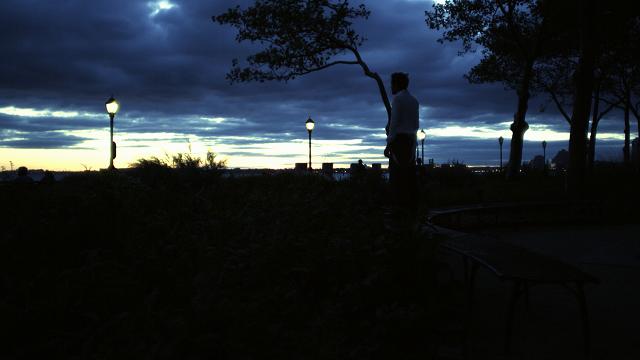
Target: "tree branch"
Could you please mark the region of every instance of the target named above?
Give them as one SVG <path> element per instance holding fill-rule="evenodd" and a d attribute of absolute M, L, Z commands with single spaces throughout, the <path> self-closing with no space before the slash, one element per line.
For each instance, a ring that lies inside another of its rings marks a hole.
<path fill-rule="evenodd" d="M 603 98 L 602 101 L 603 101 L 609 105 L 619 109 L 624 109 L 623 102 L 624 104 L 624 97 L 618 94 L 613 93 L 614 96 L 616 97 L 617 101 L 615 102 Z"/>
<path fill-rule="evenodd" d="M 571 119 L 567 112 L 564 109 L 555 92 L 550 87 L 546 87 L 546 91 L 550 94 L 557 108 L 564 118 L 570 125 L 571 123 Z"/>
<path fill-rule="evenodd" d="M 610 105 L 616 106 L 617 107 L 620 103 L 621 101 L 620 100 L 616 102 L 614 102 L 604 98 L 601 99 L 601 100 L 606 103 Z"/>
<path fill-rule="evenodd" d="M 640 102 L 636 104 L 634 108 L 634 106 L 629 106 L 630 109 L 633 114 L 636 118 L 636 120 L 640 121 L 640 112 L 639 110 Z"/>
<path fill-rule="evenodd" d="M 602 118 L 619 104 L 619 102 L 617 103 L 610 103 L 605 99 L 600 99 L 610 105 L 602 112 L 598 115 L 597 119 L 598 121 L 602 119 Z"/>
<path fill-rule="evenodd" d="M 384 84 L 384 83 L 378 73 L 372 72 L 362 58 L 358 50 L 354 47 L 348 46 L 347 48 L 352 51 L 356 58 L 358 63 L 362 68 L 366 76 L 373 78 L 376 82 L 378 86 L 380 93 L 382 99 L 387 112 L 388 118 L 387 124 L 385 128 L 388 129 L 390 124 L 391 118 L 391 107 L 390 102 L 388 98 Z"/>
<path fill-rule="evenodd" d="M 311 69 L 306 69 L 305 67 L 304 71 L 294 73 L 295 76 L 300 76 L 325 69 L 333 66 L 342 64 L 347 65 L 357 65 L 360 63 L 356 61 L 333 61 L 335 62 L 328 63 L 324 65 Z"/>

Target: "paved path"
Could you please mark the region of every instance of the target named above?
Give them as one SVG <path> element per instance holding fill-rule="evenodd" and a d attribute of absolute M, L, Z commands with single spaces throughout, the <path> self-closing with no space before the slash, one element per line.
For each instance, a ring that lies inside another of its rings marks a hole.
<path fill-rule="evenodd" d="M 592 351 L 594 359 L 640 359 L 640 225 L 569 226 L 494 229 L 481 232 L 546 255 L 562 259 L 596 276 L 601 280 L 601 284 L 587 287 L 586 291 L 592 326 Z M 518 313 L 520 317 L 515 333 L 514 351 L 517 359 L 558 359 L 581 358 L 581 338 L 578 308 L 574 298 L 567 290 L 557 286 L 539 286 L 531 290 L 531 308 L 528 314 L 521 308 Z M 477 308 L 474 333 L 475 358 L 496 358 L 502 348 L 502 338 L 491 334 L 503 334 L 505 311 L 510 288 L 507 283 L 501 283 L 489 273 L 480 271 L 478 275 Z"/>

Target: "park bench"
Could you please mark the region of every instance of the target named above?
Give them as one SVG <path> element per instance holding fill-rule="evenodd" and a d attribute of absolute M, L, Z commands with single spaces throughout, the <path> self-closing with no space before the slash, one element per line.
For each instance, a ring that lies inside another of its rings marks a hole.
<path fill-rule="evenodd" d="M 515 309 L 520 298 L 524 296 L 525 304 L 528 308 L 529 291 L 532 286 L 542 284 L 558 284 L 570 290 L 575 296 L 577 300 L 581 317 L 585 356 L 589 358 L 590 346 L 590 334 L 588 314 L 584 290 L 585 283 L 598 283 L 598 279 L 568 263 L 489 237 L 464 233 L 440 227 L 434 226 L 435 230 L 446 237 L 439 245 L 445 250 L 461 256 L 464 264 L 464 277 L 468 304 L 467 323 L 465 327 L 465 353 L 468 353 L 467 339 L 473 312 L 475 280 L 477 269 L 483 267 L 501 280 L 512 282 L 512 290 L 507 311 L 507 321 L 505 335 L 505 354 L 510 355 Z"/>
<path fill-rule="evenodd" d="M 440 226 L 453 229 L 462 230 L 494 226 L 528 224 L 562 223 L 585 222 L 602 219 L 602 204 L 594 201 L 573 202 L 559 201 L 535 201 L 530 202 L 480 204 L 430 210 L 429 219 Z"/>

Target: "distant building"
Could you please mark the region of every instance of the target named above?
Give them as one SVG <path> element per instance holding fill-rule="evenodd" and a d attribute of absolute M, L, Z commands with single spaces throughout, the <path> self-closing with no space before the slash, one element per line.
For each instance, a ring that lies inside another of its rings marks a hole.
<path fill-rule="evenodd" d="M 382 169 L 381 164 L 382 163 L 372 163 L 371 166 L 373 170 L 380 171 Z"/>
<path fill-rule="evenodd" d="M 325 174 L 329 175 L 333 174 L 333 163 L 322 163 L 322 172 Z"/>
<path fill-rule="evenodd" d="M 307 163 L 295 163 L 295 171 L 306 171 L 307 169 Z"/>

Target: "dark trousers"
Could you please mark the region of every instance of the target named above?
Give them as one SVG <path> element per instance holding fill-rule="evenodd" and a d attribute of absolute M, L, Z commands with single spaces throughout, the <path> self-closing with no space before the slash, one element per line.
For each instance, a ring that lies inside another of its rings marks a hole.
<path fill-rule="evenodd" d="M 391 155 L 389 161 L 389 179 L 391 191 L 391 201 L 392 205 L 402 212 L 406 212 L 407 215 L 414 216 L 417 210 L 418 199 L 416 177 L 416 169 L 414 155 L 415 150 L 414 145 L 414 139 L 415 135 L 402 134 L 398 134 L 394 140 L 390 145 Z"/>

